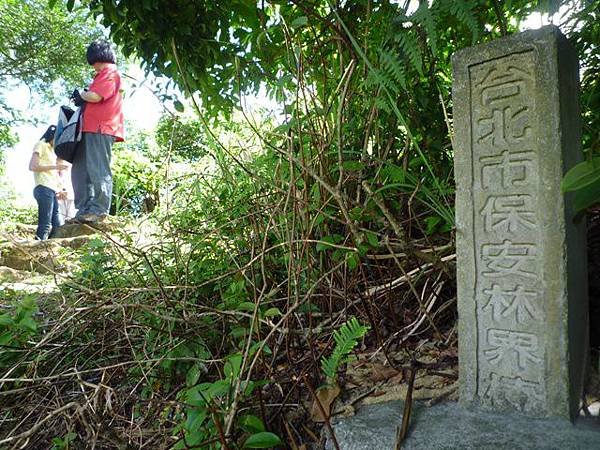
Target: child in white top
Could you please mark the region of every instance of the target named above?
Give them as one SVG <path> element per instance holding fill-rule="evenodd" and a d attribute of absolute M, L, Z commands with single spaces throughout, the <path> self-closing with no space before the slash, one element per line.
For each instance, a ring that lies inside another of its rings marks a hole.
<path fill-rule="evenodd" d="M 58 214 L 58 206 L 56 193 L 62 190 L 62 186 L 58 171 L 67 169 L 70 166 L 64 160 L 57 159 L 53 150 L 54 136 L 56 127 L 52 125 L 46 131 L 39 142 L 34 147 L 28 169 L 34 173 L 35 187 L 33 193 L 38 205 L 38 226 L 36 232 L 36 239 L 41 240 L 48 239 L 56 230 L 60 225 Z"/>

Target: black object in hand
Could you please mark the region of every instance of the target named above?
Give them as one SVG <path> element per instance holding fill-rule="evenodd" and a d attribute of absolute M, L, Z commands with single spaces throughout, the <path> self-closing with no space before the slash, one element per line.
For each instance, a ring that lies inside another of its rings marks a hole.
<path fill-rule="evenodd" d="M 86 101 L 82 98 L 78 89 L 75 89 L 71 95 L 70 99 L 73 100 L 75 106 L 78 107 L 82 106 L 85 102 Z"/>

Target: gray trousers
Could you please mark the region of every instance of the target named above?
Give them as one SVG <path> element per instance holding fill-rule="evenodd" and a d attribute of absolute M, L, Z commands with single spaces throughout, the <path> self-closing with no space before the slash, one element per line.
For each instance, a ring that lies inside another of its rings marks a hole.
<path fill-rule="evenodd" d="M 112 193 L 112 175 L 110 167 L 112 146 L 115 140 L 113 136 L 96 133 L 83 133 L 82 139 L 76 151 L 71 172 L 71 177 L 73 186 L 75 207 L 78 211 L 77 216 L 88 214 L 104 215 L 109 213 Z"/>

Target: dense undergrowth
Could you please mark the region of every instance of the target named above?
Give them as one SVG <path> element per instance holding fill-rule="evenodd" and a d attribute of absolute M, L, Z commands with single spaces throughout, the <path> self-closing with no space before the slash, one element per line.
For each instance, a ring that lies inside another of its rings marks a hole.
<path fill-rule="evenodd" d="M 116 153 L 115 213 L 134 215 L 145 238 L 137 241 L 124 232 L 115 232 L 91 241 L 80 253 L 78 268 L 61 281 L 59 293 L 35 296 L 4 292 L 3 312 L 0 316 L 0 402 L 0 445 L 17 448 L 270 448 L 320 448 L 328 431 L 332 399 L 344 396 L 346 367 L 352 353 L 366 361 L 382 352 L 391 368 L 413 370 L 425 341 L 433 342 L 438 355 L 449 355 L 430 365 L 431 370 L 454 366 L 456 344 L 450 86 L 450 54 L 459 48 L 517 30 L 518 20 L 533 10 L 529 2 L 513 2 L 511 11 L 490 9 L 482 2 L 424 2 L 414 11 L 387 3 L 356 2 L 356 9 L 312 2 L 279 7 L 280 22 L 266 38 L 278 43 L 279 82 L 270 92 L 282 107 L 281 115 L 269 118 L 244 108 L 222 123 L 211 122 L 193 100 L 189 105 L 199 114 L 191 119 L 164 118 L 157 131 L 156 146 L 140 136 Z M 174 45 L 173 65 L 184 88 L 193 63 L 179 57 Z M 588 121 L 597 121 L 598 114 L 590 113 Z"/>

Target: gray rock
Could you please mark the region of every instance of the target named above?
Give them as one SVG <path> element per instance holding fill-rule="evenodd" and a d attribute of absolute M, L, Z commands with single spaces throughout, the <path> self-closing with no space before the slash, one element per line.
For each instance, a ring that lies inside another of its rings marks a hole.
<path fill-rule="evenodd" d="M 90 240 L 90 236 L 85 235 L 69 238 L 51 239 L 44 241 L 29 241 L 9 243 L 4 244 L 0 249 L 0 265 L 19 271 L 32 271 L 42 273 L 50 273 L 59 272 L 64 269 L 64 265 L 59 261 L 61 253 L 66 249 L 75 250 L 79 249 Z"/>
<path fill-rule="evenodd" d="M 28 272 L 21 271 L 14 269 L 10 267 L 0 266 L 0 283 L 4 284 L 5 283 L 12 283 L 22 281 L 30 276 Z"/>
<path fill-rule="evenodd" d="M 402 444 L 402 450 L 449 450 L 453 449 L 470 450 L 580 450 L 600 449 L 600 419 L 580 418 L 574 425 L 567 420 L 557 418 L 541 419 L 534 419 L 512 414 L 498 414 L 466 409 L 453 401 L 428 408 L 418 402 L 414 405 L 408 437 Z M 393 450 L 395 446 L 396 427 L 401 424 L 403 403 L 399 401 L 376 405 L 362 407 L 355 416 L 334 421 L 333 427 L 341 450 Z M 329 438 L 325 448 L 329 450 L 335 449 Z"/>

